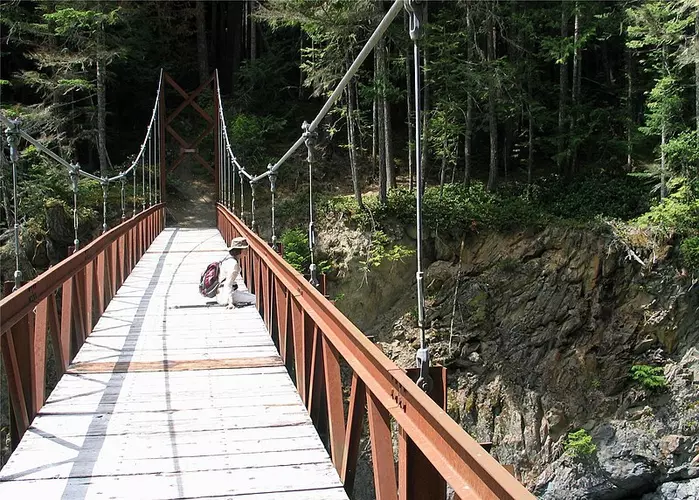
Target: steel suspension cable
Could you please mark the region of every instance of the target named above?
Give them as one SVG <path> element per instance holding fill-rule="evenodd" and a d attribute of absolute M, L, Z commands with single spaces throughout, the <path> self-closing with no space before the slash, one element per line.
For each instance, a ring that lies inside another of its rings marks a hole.
<path fill-rule="evenodd" d="M 276 231 L 275 210 L 276 187 L 276 183 L 277 175 L 272 173 L 269 177 L 270 184 L 271 200 L 271 245 L 274 250 L 277 251 Z"/>
<path fill-rule="evenodd" d="M 420 373 L 417 384 L 421 389 L 427 392 L 431 390 L 433 382 L 429 374 L 430 358 L 429 351 L 426 340 L 425 321 L 424 282 L 422 237 L 423 233 L 423 223 L 422 210 L 424 186 L 421 162 L 421 155 L 422 151 L 420 117 L 421 108 L 420 103 L 420 79 L 421 61 L 418 43 L 421 33 L 421 25 L 422 21 L 418 5 L 412 0 L 406 0 L 405 6 L 410 15 L 409 28 L 410 37 L 413 42 L 414 75 L 415 97 L 414 101 L 415 115 L 415 159 L 417 186 L 416 203 L 417 238 L 417 268 L 416 275 L 418 322 L 420 341 L 420 347 L 416 354 L 416 363 Z"/>
<path fill-rule="evenodd" d="M 152 159 L 153 155 L 153 147 L 152 134 L 149 135 L 148 156 L 148 207 L 152 206 L 152 167 L 153 163 Z"/>
<path fill-rule="evenodd" d="M 79 179 L 78 172 L 79 168 L 77 165 L 73 165 L 73 167 L 69 173 L 70 178 L 72 187 L 73 197 L 73 215 L 74 237 L 74 248 L 76 252 L 79 248 L 79 224 L 78 203 L 77 198 L 79 185 L 78 184 Z"/>
<path fill-rule="evenodd" d="M 250 182 L 251 194 L 251 228 L 254 232 L 256 231 L 255 226 L 256 226 L 255 213 L 255 188 L 256 184 L 252 182 Z"/>
<path fill-rule="evenodd" d="M 13 226 L 14 236 L 15 268 L 14 277 L 14 283 L 13 292 L 21 286 L 22 274 L 20 269 L 19 256 L 20 247 L 19 242 L 18 201 L 17 186 L 17 163 L 19 159 L 19 151 L 18 151 L 20 131 L 19 126 L 19 120 L 11 121 L 11 126 L 7 128 L 6 132 L 8 144 L 10 148 L 10 160 L 12 165 L 13 191 L 14 227 Z"/>
<path fill-rule="evenodd" d="M 401 11 L 404 4 L 404 0 L 396 0 L 391 6 L 355 59 L 319 112 L 310 124 L 308 128 L 308 132 L 315 132 L 323 119 L 341 96 L 346 86 L 352 78 L 358 71 L 364 61 L 374 48 L 389 26 Z M 257 176 L 252 179 L 256 182 L 276 171 L 290 158 L 305 141 L 305 137 L 302 134 L 297 140 L 289 149 L 272 167 L 265 172 Z"/>
<path fill-rule="evenodd" d="M 243 222 L 245 222 L 244 201 L 244 186 L 242 169 L 238 169 L 239 175 L 239 179 L 241 188 L 240 189 L 240 217 Z"/>
<path fill-rule="evenodd" d="M 133 206 L 133 217 L 137 216 L 136 215 L 136 200 L 137 196 L 136 187 L 136 172 L 134 169 L 133 174 L 133 194 L 132 198 Z"/>
<path fill-rule="evenodd" d="M 103 222 L 102 229 L 103 235 L 107 230 L 107 202 L 109 182 L 108 182 L 107 178 L 103 178 L 100 182 L 102 187 L 103 195 Z"/>
<path fill-rule="evenodd" d="M 315 234 L 314 211 L 313 188 L 313 173 L 314 151 L 315 141 L 317 134 L 310 130 L 310 124 L 304 122 L 302 126 L 304 131 L 303 135 L 305 144 L 307 148 L 307 152 L 309 187 L 309 213 L 308 240 L 310 255 L 309 273 L 310 275 L 310 283 L 315 287 L 319 287 L 319 282 L 317 278 L 317 268 L 315 262 Z"/>
<path fill-rule="evenodd" d="M 125 212 L 125 189 L 126 179 L 122 176 L 120 180 L 121 182 L 121 213 L 122 211 L 121 216 L 122 222 L 125 221 L 126 217 Z"/>
<path fill-rule="evenodd" d="M 145 159 L 146 158 L 142 157 L 141 168 L 142 166 L 142 200 L 141 204 L 142 208 L 142 211 L 145 211 L 146 192 L 145 181 Z"/>

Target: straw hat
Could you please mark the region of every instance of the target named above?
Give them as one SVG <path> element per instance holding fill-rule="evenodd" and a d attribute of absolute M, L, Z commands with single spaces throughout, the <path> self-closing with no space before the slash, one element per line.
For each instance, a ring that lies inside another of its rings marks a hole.
<path fill-rule="evenodd" d="M 235 249 L 245 249 L 249 247 L 247 240 L 243 237 L 237 237 L 232 239 L 229 247 L 228 248 L 229 251 Z"/>

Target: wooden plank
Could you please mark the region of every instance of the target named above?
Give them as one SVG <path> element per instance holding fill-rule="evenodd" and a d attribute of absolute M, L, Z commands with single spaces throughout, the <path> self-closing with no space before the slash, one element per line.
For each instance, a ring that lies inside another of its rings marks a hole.
<path fill-rule="evenodd" d="M 235 368 L 282 366 L 281 359 L 275 356 L 268 357 L 236 358 L 229 359 L 189 360 L 176 361 L 172 360 L 163 360 L 147 362 L 130 361 L 122 362 L 92 362 L 76 363 L 69 368 L 69 373 L 124 372 L 151 371 L 178 371 L 201 370 L 211 370 Z"/>
<path fill-rule="evenodd" d="M 86 305 L 90 283 L 98 296 L 102 293 L 104 311 L 92 332 L 26 432 L 20 445 L 0 473 L 0 498 L 139 498 L 147 491 L 149 498 L 200 498 L 244 496 L 251 499 L 347 499 L 338 476 L 258 312 L 252 307 L 229 310 L 222 307 L 207 307 L 197 288 L 200 273 L 208 263 L 225 255 L 225 244 L 215 230 L 166 230 L 155 239 L 109 303 L 105 304 L 123 269 L 128 270 L 128 256 L 131 240 L 153 238 L 153 232 L 129 236 L 99 257 L 91 272 L 85 270 L 84 297 L 78 297 L 72 279 L 63 288 L 65 313 L 58 329 L 54 298 L 38 308 L 37 335 L 56 326 L 56 343 L 72 330 L 77 320 L 73 313 L 79 299 Z M 270 321 L 277 303 L 265 302 L 265 320 Z M 267 277 L 258 271 L 258 282 L 261 292 Z M 285 330 L 291 326 L 291 314 L 284 312 Z M 302 310 L 300 336 L 306 344 Z M 265 291 L 271 295 L 274 283 L 269 283 Z M 326 367 L 333 375 L 336 365 Z M 88 313 L 83 319 L 91 327 Z M 302 359 L 310 347 L 304 345 Z M 286 304 L 288 294 L 280 295 Z"/>
<path fill-rule="evenodd" d="M 338 488 L 335 478 L 336 474 L 330 463 L 324 464 L 309 464 L 214 471 L 193 471 L 186 473 L 164 474 L 141 474 L 127 476 L 119 475 L 92 478 L 88 477 L 76 477 L 47 480 L 19 480 L 0 483 L 0 495 L 4 498 L 61 498 L 65 499 L 128 498 L 144 498 L 143 494 L 147 491 L 147 498 L 154 500 L 163 500 L 175 498 L 193 498 L 250 495 L 256 493 L 265 493 L 277 495 L 269 498 L 279 498 L 279 493 L 286 491 L 296 492 L 305 490 L 332 489 Z"/>

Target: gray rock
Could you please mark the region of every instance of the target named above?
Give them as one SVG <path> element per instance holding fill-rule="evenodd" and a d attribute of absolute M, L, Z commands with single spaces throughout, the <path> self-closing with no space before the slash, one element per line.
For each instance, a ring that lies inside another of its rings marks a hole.
<path fill-rule="evenodd" d="M 642 498 L 642 500 L 695 500 L 699 498 L 699 478 L 683 481 L 669 482 L 662 484 L 654 493 L 645 494 Z"/>

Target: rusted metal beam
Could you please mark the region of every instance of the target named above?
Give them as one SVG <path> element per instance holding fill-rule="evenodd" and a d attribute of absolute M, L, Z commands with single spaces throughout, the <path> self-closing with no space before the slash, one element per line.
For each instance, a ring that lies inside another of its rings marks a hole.
<path fill-rule="evenodd" d="M 346 431 L 344 440 L 342 464 L 339 472 L 341 480 L 348 495 L 352 496 L 362 434 L 365 411 L 366 399 L 366 387 L 360 378 L 353 372 L 352 377 L 348 410 Z"/>
<path fill-rule="evenodd" d="M 232 225 L 237 232 L 246 237 L 250 245 L 250 251 L 266 262 L 281 285 L 293 294 L 292 316 L 302 317 L 306 314 L 320 329 L 328 341 L 346 361 L 359 378 L 364 382 L 376 405 L 383 406 L 460 498 L 500 499 L 534 499 L 530 493 L 432 400 L 414 384 L 404 372 L 391 361 L 323 296 L 259 237 L 219 203 L 216 208 L 220 214 L 219 223 Z M 306 389 L 305 385 L 298 389 L 303 400 Z M 303 355 L 304 350 L 295 348 L 295 356 Z M 305 382 L 303 374 L 297 373 L 297 381 Z M 304 367 L 305 363 L 297 360 L 296 367 Z M 301 332 L 294 328 L 295 338 Z"/>
<path fill-rule="evenodd" d="M 392 444 L 390 415 L 388 410 L 384 405 L 374 394 L 367 390 L 367 405 L 372 455 L 372 463 L 374 474 L 374 483 L 376 500 L 397 500 L 397 484 L 393 448 Z"/>
<path fill-rule="evenodd" d="M 36 307 L 38 303 L 76 274 L 82 269 L 122 234 L 129 229 L 139 225 L 146 217 L 163 209 L 164 204 L 158 204 L 117 226 L 93 241 L 81 250 L 73 254 L 19 289 L 0 301 L 0 315 L 2 322 L 0 329 L 0 334 L 4 335 L 7 331 Z"/>
<path fill-rule="evenodd" d="M 189 94 L 184 90 L 165 72 L 165 80 L 185 99 L 189 99 Z M 197 101 L 192 101 L 190 104 L 204 119 L 210 123 L 214 122 L 212 117 L 200 106 L 195 102 Z M 210 79 L 207 83 L 211 83 Z"/>
<path fill-rule="evenodd" d="M 325 339 L 323 335 L 319 335 L 322 345 L 323 355 L 324 381 L 327 406 L 329 430 L 329 438 L 331 446 L 331 456 L 334 464 L 339 473 L 341 473 L 344 453 L 345 426 L 344 415 L 344 408 L 339 355 L 333 346 Z"/>

